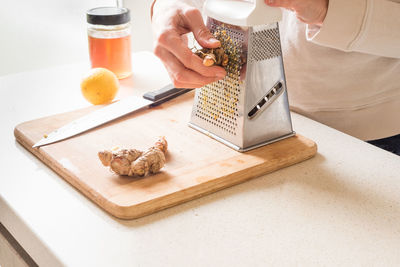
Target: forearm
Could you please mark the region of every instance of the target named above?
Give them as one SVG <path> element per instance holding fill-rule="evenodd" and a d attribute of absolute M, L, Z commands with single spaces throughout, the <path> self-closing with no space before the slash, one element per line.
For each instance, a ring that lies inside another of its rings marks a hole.
<path fill-rule="evenodd" d="M 377 55 L 387 57 L 400 58 L 400 3 L 387 0 L 330 0 L 327 14 L 323 23 L 322 27 L 307 25 L 307 39 L 317 44 L 338 49 L 345 51 L 353 51 Z"/>

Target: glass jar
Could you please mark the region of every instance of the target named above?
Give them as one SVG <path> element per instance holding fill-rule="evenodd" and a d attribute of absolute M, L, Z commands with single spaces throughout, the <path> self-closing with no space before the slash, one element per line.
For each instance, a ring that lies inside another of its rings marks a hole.
<path fill-rule="evenodd" d="M 100 7 L 88 10 L 86 15 L 88 24 L 87 27 L 90 59 L 92 68 L 102 67 L 114 72 L 119 79 L 126 78 L 132 74 L 131 61 L 131 43 L 130 36 L 131 32 L 130 19 L 130 13 L 129 9 L 121 7 Z"/>

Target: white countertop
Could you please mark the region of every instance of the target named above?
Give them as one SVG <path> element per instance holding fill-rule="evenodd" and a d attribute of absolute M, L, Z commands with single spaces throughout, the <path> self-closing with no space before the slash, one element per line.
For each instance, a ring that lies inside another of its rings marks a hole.
<path fill-rule="evenodd" d="M 340 265 L 391 266 L 400 265 L 400 157 L 394 155 L 299 115 L 292 113 L 295 131 L 315 141 L 318 145 L 318 154 L 313 158 L 304 162 L 137 220 L 119 220 L 109 215 L 85 197 L 16 142 L 13 135 L 13 129 L 18 123 L 52 114 L 69 111 L 90 105 L 80 95 L 79 81 L 88 64 L 82 63 L 0 77 L 0 110 L 2 125 L 1 132 L 0 221 L 40 266 L 225 266 Z M 160 62 L 148 53 L 138 53 L 133 57 L 134 77 L 123 82 L 120 96 L 145 90 L 156 89 L 168 83 L 168 77 Z"/>

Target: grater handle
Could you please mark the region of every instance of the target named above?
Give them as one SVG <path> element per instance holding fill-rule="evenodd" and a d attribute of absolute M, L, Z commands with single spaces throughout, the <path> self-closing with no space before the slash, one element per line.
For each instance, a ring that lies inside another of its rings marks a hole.
<path fill-rule="evenodd" d="M 207 0 L 204 5 L 203 11 L 205 15 L 212 18 L 228 24 L 240 26 L 250 26 L 263 25 L 268 24 L 275 23 L 281 20 L 282 16 L 280 8 L 275 7 L 271 7 L 265 4 L 263 0 L 254 0 L 254 2 L 245 1 L 229 0 Z"/>

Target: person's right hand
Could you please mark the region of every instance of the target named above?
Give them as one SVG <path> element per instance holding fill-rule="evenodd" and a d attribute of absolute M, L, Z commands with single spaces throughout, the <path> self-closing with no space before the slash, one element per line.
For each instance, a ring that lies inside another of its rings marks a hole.
<path fill-rule="evenodd" d="M 222 79 L 226 74 L 225 70 L 221 67 L 215 66 L 207 67 L 202 64 L 202 59 L 196 55 L 188 48 L 186 34 L 192 31 L 198 43 L 203 47 L 212 48 L 217 48 L 222 44 L 211 34 L 204 24 L 200 11 L 193 7 L 178 1 L 167 1 L 159 0 L 155 3 L 152 19 L 152 25 L 155 36 L 155 41 L 154 54 L 161 59 L 166 68 L 173 83 L 176 88 L 198 88 L 215 81 Z"/>
<path fill-rule="evenodd" d="M 301 21 L 308 24 L 312 24 L 322 26 L 322 25 L 327 13 L 329 2 L 329 0 L 265 0 L 266 4 L 273 7 L 281 7 L 292 11 L 296 13 L 297 18 Z"/>

